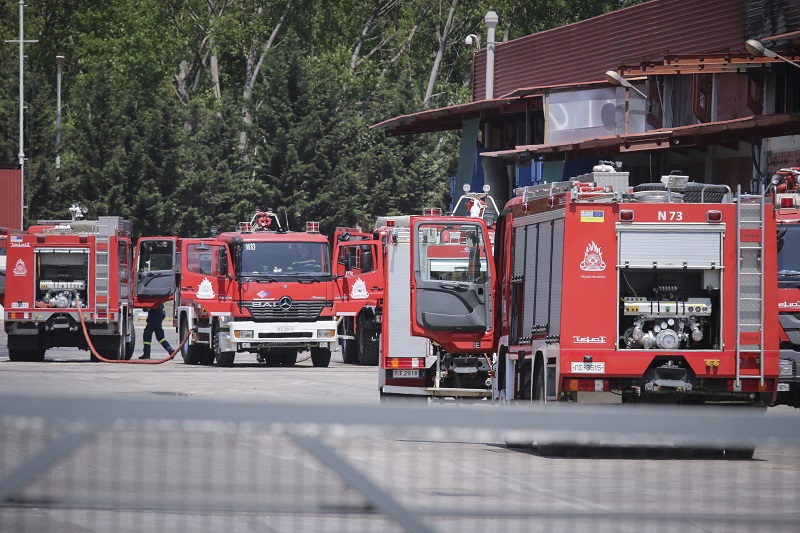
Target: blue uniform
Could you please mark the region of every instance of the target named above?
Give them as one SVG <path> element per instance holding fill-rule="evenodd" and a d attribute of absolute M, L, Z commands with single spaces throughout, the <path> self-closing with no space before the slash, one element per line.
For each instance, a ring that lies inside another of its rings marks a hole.
<path fill-rule="evenodd" d="M 143 355 L 139 358 L 144 359 L 150 359 L 151 343 L 152 337 L 155 332 L 157 341 L 171 354 L 174 350 L 166 339 L 162 325 L 165 316 L 165 312 L 163 304 L 152 308 L 148 312 L 143 337 Z"/>

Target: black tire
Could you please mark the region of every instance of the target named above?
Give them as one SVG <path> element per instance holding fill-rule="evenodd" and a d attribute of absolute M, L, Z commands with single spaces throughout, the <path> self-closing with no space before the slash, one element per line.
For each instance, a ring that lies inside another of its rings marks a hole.
<path fill-rule="evenodd" d="M 130 337 L 130 341 L 125 343 L 125 360 L 130 360 L 133 356 L 135 352 L 136 341 L 136 337 L 135 330 L 132 330 Z M 122 331 L 127 331 L 127 322 L 124 330 Z"/>
<path fill-rule="evenodd" d="M 366 326 L 366 318 L 362 313 L 358 318 L 356 334 L 356 339 L 358 350 L 358 363 L 363 366 L 377 366 L 379 362 L 379 339 L 372 339 L 369 331 Z"/>
<path fill-rule="evenodd" d="M 280 356 L 280 363 L 282 366 L 286 366 L 290 367 L 295 365 L 297 361 L 298 353 L 296 350 L 288 350 Z"/>
<path fill-rule="evenodd" d="M 331 350 L 327 348 L 321 348 L 310 348 L 312 363 L 314 367 L 328 367 L 330 362 L 331 356 Z"/>
<path fill-rule="evenodd" d="M 728 192 L 727 187 L 713 184 L 692 183 L 687 185 L 685 190 L 683 199 L 684 203 L 720 203 Z"/>
<path fill-rule="evenodd" d="M 203 366 L 210 366 L 214 364 L 215 359 L 215 355 L 213 351 L 207 346 L 203 345 L 198 345 L 197 347 L 200 353 L 199 360 L 199 364 Z"/>
<path fill-rule="evenodd" d="M 748 460 L 753 458 L 755 450 L 755 447 L 745 447 L 741 448 L 725 448 L 725 459 L 737 459 Z"/>
<path fill-rule="evenodd" d="M 232 367 L 235 357 L 235 351 L 227 351 L 225 352 L 220 352 L 216 354 L 216 362 L 219 367 Z"/>
<path fill-rule="evenodd" d="M 44 350 L 36 349 L 9 349 L 9 359 L 13 362 L 42 362 L 44 359 Z"/>
<path fill-rule="evenodd" d="M 25 361 L 25 350 L 17 348 L 9 348 L 8 351 L 9 358 L 11 362 L 21 362 Z"/>
<path fill-rule="evenodd" d="M 544 377 L 544 368 L 539 368 L 535 373 L 533 388 L 533 393 L 534 395 L 533 402 L 544 406 L 545 400 Z"/>
<path fill-rule="evenodd" d="M 185 364 L 195 365 L 200 362 L 201 354 L 201 350 L 205 347 L 197 344 L 191 344 L 187 341 L 181 348 L 181 354 Z M 179 329 L 179 336 L 181 341 L 185 338 L 189 331 L 188 322 L 186 319 L 181 319 Z M 213 351 L 212 353 L 212 363 L 213 361 Z"/>
<path fill-rule="evenodd" d="M 126 353 L 126 346 L 124 333 L 114 335 L 106 336 L 101 343 L 102 349 L 98 349 L 99 354 L 104 358 L 110 360 L 124 360 Z"/>

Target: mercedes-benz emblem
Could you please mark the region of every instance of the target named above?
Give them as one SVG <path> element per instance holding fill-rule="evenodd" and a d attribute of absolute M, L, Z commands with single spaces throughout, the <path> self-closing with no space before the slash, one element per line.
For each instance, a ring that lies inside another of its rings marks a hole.
<path fill-rule="evenodd" d="M 283 296 L 279 301 L 279 305 L 281 309 L 285 311 L 289 310 L 292 306 L 292 299 L 287 296 Z"/>

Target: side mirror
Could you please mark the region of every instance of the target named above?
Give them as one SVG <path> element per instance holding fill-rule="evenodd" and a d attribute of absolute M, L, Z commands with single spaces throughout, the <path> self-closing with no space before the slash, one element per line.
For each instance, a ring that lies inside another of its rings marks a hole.
<path fill-rule="evenodd" d="M 219 248 L 217 271 L 220 276 L 227 276 L 228 272 L 228 255 L 227 248 L 223 246 Z"/>
<path fill-rule="evenodd" d="M 231 241 L 233 247 L 234 261 L 234 266 L 235 276 L 238 280 L 241 276 L 242 261 L 243 239 L 239 236 L 234 236 Z"/>

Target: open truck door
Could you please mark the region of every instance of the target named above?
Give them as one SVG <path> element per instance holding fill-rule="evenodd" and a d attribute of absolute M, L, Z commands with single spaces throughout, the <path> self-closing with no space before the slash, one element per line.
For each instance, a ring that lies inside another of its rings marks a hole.
<path fill-rule="evenodd" d="M 491 346 L 493 321 L 492 314 L 492 287 L 494 272 L 488 228 L 482 219 L 453 217 L 423 218 L 413 217 L 411 231 L 411 335 L 426 337 L 448 349 L 455 350 L 470 345 Z"/>
<path fill-rule="evenodd" d="M 159 303 L 172 299 L 176 288 L 176 273 L 180 263 L 177 247 L 178 241 L 177 237 L 144 237 L 137 242 L 135 263 L 136 267 L 134 294 L 137 307 L 146 307 L 150 304 Z"/>

